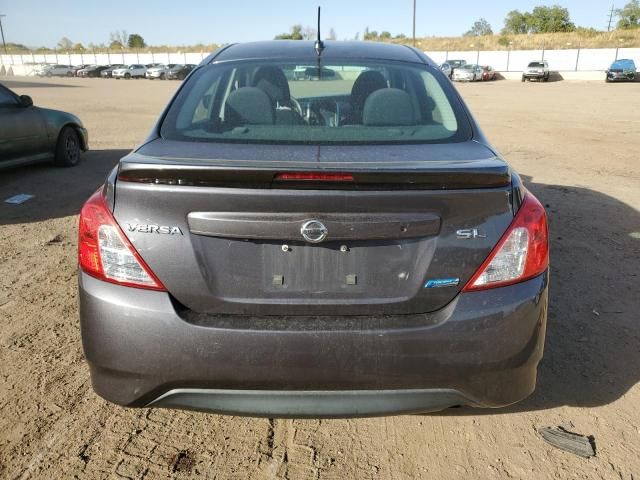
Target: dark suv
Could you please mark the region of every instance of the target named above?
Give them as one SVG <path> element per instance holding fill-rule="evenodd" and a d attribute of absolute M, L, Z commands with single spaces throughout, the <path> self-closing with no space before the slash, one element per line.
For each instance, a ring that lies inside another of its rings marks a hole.
<path fill-rule="evenodd" d="M 635 81 L 636 71 L 636 66 L 634 61 L 630 59 L 620 59 L 613 62 L 606 72 L 606 76 L 605 80 L 607 83 L 615 81 Z"/>
<path fill-rule="evenodd" d="M 404 46 L 363 42 L 327 42 L 323 48 L 303 40 L 229 45 L 205 59 L 182 84 L 144 144 L 124 158 L 82 209 L 79 230 L 79 283 L 82 339 L 95 391 L 109 401 L 128 406 L 185 408 L 241 415 L 300 417 L 358 416 L 433 411 L 456 405 L 496 407 L 518 402 L 533 391 L 544 342 L 547 311 L 548 246 L 545 210 L 482 134 L 460 96 L 438 67 L 420 51 Z M 298 78 L 290 72 L 302 69 L 309 74 Z"/>

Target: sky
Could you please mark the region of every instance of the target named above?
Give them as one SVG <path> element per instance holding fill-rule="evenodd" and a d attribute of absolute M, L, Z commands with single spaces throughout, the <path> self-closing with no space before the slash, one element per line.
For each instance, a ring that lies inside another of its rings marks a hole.
<path fill-rule="evenodd" d="M 315 26 L 316 6 L 322 6 L 322 30 L 325 37 L 333 27 L 339 39 L 351 39 L 368 26 L 370 30 L 389 31 L 393 34 L 403 33 L 411 37 L 413 0 L 282 0 L 276 1 L 240 0 L 0 0 L 0 14 L 7 15 L 2 19 L 7 42 L 21 43 L 31 47 L 45 46 L 53 48 L 62 37 L 67 37 L 74 42 L 108 44 L 110 31 L 119 30 L 140 34 L 151 45 L 182 45 L 222 43 L 271 39 L 277 34 L 289 31 L 291 25 L 299 23 L 305 26 Z M 558 4 L 569 9 L 572 19 L 577 25 L 602 29 L 606 27 L 612 0 L 517 0 L 503 1 L 481 0 L 417 0 L 416 36 L 456 36 L 466 32 L 477 18 L 486 17 L 496 33 L 502 28 L 505 15 L 510 10 L 531 11 L 535 6 Z M 626 0 L 613 0 L 617 8 L 622 7 Z"/>

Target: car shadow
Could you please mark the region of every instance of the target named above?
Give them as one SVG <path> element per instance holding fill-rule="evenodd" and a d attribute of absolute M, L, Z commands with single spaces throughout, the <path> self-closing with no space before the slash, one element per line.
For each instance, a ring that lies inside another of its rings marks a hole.
<path fill-rule="evenodd" d="M 593 407 L 609 404 L 624 396 L 640 379 L 640 324 L 638 320 L 638 286 L 640 282 L 640 211 L 614 198 L 589 189 L 536 183 L 523 176 L 526 185 L 545 205 L 549 216 L 550 230 L 551 268 L 548 324 L 544 357 L 538 369 L 538 380 L 535 392 L 524 401 L 503 409 L 478 409 L 466 407 L 446 410 L 435 415 L 471 415 L 509 413 L 540 410 L 562 406 Z"/>
<path fill-rule="evenodd" d="M 526 81 L 533 82 L 547 83 L 550 82 L 559 82 L 564 81 L 564 77 L 562 75 L 559 71 L 549 71 L 549 76 L 546 82 L 543 81 L 543 79 L 530 79 Z"/>
<path fill-rule="evenodd" d="M 38 82 L 22 80 L 11 80 L 6 77 L 2 78 L 0 76 L 0 83 L 6 87 L 10 89 L 33 88 L 83 88 L 79 85 L 58 83 Z"/>
<path fill-rule="evenodd" d="M 115 149 L 111 150 L 95 150 L 87 152 L 78 166 L 71 168 L 57 168 L 48 163 L 19 167 L 0 171 L 0 225 L 35 222 L 78 214 L 85 200 L 104 182 L 107 175 L 120 159 L 127 154 L 128 150 Z M 19 194 L 26 194 L 35 196 L 21 204 L 8 204 L 5 200 Z"/>

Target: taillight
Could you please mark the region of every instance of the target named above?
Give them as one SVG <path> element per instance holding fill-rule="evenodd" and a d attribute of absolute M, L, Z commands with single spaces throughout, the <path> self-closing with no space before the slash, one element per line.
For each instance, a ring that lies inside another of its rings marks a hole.
<path fill-rule="evenodd" d="M 549 261 L 548 230 L 546 213 L 543 206 L 531 193 L 527 192 L 521 205 L 511 224 L 493 250 L 464 288 L 463 291 L 472 291 L 486 289 L 513 284 L 532 278 L 544 272 L 548 267 Z"/>
<path fill-rule="evenodd" d="M 146 264 L 124 234 L 106 205 L 102 192 L 98 189 L 84 205 L 80 213 L 78 253 L 80 268 L 86 273 L 99 279 L 121 285 L 163 291 L 167 291 L 160 281 Z"/>

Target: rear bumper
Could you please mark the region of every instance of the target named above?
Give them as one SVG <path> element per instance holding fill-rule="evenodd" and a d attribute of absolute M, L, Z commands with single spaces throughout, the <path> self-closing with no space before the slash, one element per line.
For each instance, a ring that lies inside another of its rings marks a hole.
<path fill-rule="evenodd" d="M 278 417 L 345 417 L 434 411 L 461 404 L 483 407 L 501 407 L 528 397 L 535 387 L 537 365 L 542 356 L 547 314 L 547 274 L 517 285 L 460 295 L 444 309 L 431 314 L 382 317 L 278 317 L 266 318 L 190 316 L 176 309 L 168 294 L 116 286 L 80 273 L 80 307 L 83 344 L 95 391 L 109 401 L 123 405 L 183 408 L 233 414 Z"/>

